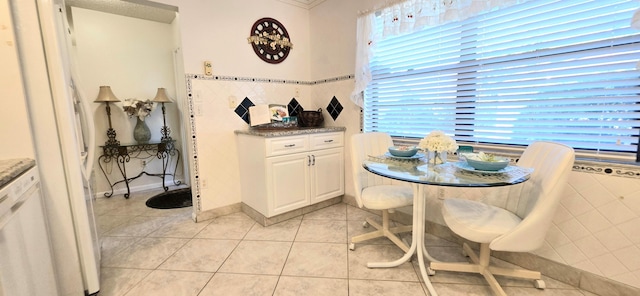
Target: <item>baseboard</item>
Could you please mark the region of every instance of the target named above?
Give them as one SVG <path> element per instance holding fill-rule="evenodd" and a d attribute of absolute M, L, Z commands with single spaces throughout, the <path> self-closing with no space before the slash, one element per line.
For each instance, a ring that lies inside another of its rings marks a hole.
<path fill-rule="evenodd" d="M 313 211 L 333 205 L 342 202 L 343 197 L 339 196 L 311 205 L 282 214 L 270 217 L 266 217 L 266 216 L 247 205 L 242 202 L 242 211 L 253 219 L 258 223 L 263 226 L 267 226 L 271 225 L 312 212 Z"/>
<path fill-rule="evenodd" d="M 243 211 L 241 203 L 236 203 L 229 205 L 197 213 L 195 213 L 195 217 L 193 217 L 195 222 L 199 222 L 216 218 L 216 217 L 223 216 Z"/>

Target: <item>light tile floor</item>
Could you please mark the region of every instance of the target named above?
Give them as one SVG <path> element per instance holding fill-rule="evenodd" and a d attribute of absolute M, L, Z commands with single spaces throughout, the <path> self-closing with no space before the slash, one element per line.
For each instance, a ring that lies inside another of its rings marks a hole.
<path fill-rule="evenodd" d="M 100 296 L 191 295 L 331 295 L 429 295 L 421 279 L 417 262 L 409 262 L 395 268 L 381 269 L 368 269 L 365 264 L 370 261 L 392 261 L 402 256 L 402 251 L 384 238 L 358 244 L 355 251 L 348 251 L 348 241 L 351 236 L 370 231 L 362 227 L 363 218 L 369 216 L 380 219 L 376 215 L 345 204 L 338 204 L 268 227 L 261 226 L 241 212 L 197 223 L 191 220 L 191 208 L 160 210 L 146 207 L 145 200 L 161 191 L 134 192 L 129 200 L 121 195 L 98 199 L 94 205 L 99 232 L 102 240 L 101 285 Z M 492 295 L 481 276 L 447 272 L 439 272 L 430 278 L 439 295 Z M 498 277 L 508 295 L 543 295 L 594 296 L 594 295 L 546 277 L 547 290 L 536 290 L 530 281 L 510 279 Z M 427 234 L 428 251 L 438 259 L 448 261 L 464 261 L 460 246 Z"/>

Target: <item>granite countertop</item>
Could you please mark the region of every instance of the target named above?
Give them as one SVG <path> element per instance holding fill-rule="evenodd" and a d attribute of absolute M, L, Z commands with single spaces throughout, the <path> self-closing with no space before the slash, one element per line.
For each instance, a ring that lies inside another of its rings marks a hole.
<path fill-rule="evenodd" d="M 242 134 L 265 137 L 274 137 L 289 136 L 305 134 L 323 133 L 334 132 L 339 132 L 347 130 L 345 127 L 297 127 L 295 128 L 281 128 L 277 129 L 267 128 L 266 129 L 260 128 L 251 128 L 244 130 L 236 130 L 234 134 Z"/>
<path fill-rule="evenodd" d="M 21 158 L 17 159 L 12 159 L 0 160 L 0 188 L 13 180 L 13 179 L 21 174 L 27 170 L 35 166 L 35 160 L 28 158 Z"/>

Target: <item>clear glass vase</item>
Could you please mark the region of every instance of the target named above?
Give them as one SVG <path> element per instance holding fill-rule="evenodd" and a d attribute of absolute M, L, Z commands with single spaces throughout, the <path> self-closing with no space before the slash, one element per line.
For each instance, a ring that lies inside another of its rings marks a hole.
<path fill-rule="evenodd" d="M 428 154 L 428 160 L 429 164 L 433 165 L 442 164 L 447 162 L 447 152 L 445 151 L 440 152 L 438 151 L 429 151 Z"/>

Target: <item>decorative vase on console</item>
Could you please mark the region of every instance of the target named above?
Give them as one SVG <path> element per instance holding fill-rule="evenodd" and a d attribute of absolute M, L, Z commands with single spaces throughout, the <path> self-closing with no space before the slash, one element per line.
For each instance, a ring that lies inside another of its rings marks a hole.
<path fill-rule="evenodd" d="M 140 144 L 143 144 L 148 143 L 151 138 L 151 132 L 149 128 L 146 124 L 144 120 L 142 120 L 138 117 L 135 119 L 137 120 L 136 125 L 134 128 L 133 136 L 136 141 Z"/>
<path fill-rule="evenodd" d="M 136 141 L 140 144 L 144 144 L 148 143 L 151 138 L 151 133 L 149 128 L 145 123 L 144 119 L 151 114 L 154 104 L 151 100 L 139 100 L 134 98 L 132 99 L 126 99 L 123 103 L 123 110 L 131 117 L 136 116 L 136 125 L 134 128 L 133 136 Z"/>

